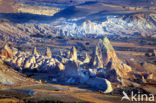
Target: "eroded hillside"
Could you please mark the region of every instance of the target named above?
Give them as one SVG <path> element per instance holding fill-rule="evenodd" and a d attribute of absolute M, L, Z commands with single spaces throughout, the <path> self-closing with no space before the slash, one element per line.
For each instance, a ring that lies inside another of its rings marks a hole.
<path fill-rule="evenodd" d="M 9 0 L 0 0 L 0 79 L 0 102 L 39 102 L 90 102 L 101 103 L 105 102 L 112 103 L 120 103 L 124 91 L 129 95 L 133 91 L 136 93 L 144 93 L 153 96 L 151 101 L 155 102 L 154 96 L 156 92 L 155 84 L 156 80 L 156 31 L 156 21 L 155 0 L 142 0 L 134 1 L 126 0 L 118 0 L 114 1 L 106 0 L 93 0 L 88 2 L 88 0 Z"/>

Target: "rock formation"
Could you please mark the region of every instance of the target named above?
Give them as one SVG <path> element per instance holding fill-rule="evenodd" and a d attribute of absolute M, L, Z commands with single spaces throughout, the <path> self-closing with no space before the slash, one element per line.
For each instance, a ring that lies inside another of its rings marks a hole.
<path fill-rule="evenodd" d="M 70 51 L 70 60 L 78 61 L 77 60 L 77 51 L 75 47 L 73 46 Z"/>
<path fill-rule="evenodd" d="M 57 65 L 60 71 L 65 70 L 65 66 L 61 63 L 57 63 Z"/>
<path fill-rule="evenodd" d="M 31 56 L 27 58 L 24 64 L 24 68 L 31 69 L 37 68 L 36 61 L 36 60 L 35 56 Z"/>
<path fill-rule="evenodd" d="M 93 68 L 97 67 L 98 68 L 103 68 L 103 63 L 100 59 L 99 56 L 100 58 L 101 51 L 98 51 L 98 47 L 95 48 L 97 49 L 93 52 L 92 57 L 90 63 L 93 67 Z M 100 41 L 101 41 L 101 40 L 100 39 Z"/>
<path fill-rule="evenodd" d="M 46 51 L 46 55 L 48 58 L 52 58 L 52 54 L 50 48 L 47 47 Z"/>
<path fill-rule="evenodd" d="M 152 80 L 154 76 L 153 73 L 149 73 L 151 74 L 148 74 L 147 78 L 148 80 Z"/>
<path fill-rule="evenodd" d="M 91 60 L 90 59 L 87 53 L 86 52 L 85 59 L 82 61 L 78 60 L 77 51 L 75 47 L 71 47 L 70 53 L 69 51 L 66 59 L 64 55 L 59 55 L 59 57 L 53 58 L 52 59 L 52 54 L 49 47 L 46 51 L 46 56 L 43 56 L 38 53 L 35 47 L 32 53 L 27 53 L 19 51 L 14 56 L 12 49 L 10 49 L 7 45 L 3 50 L 7 51 L 7 57 L 12 57 L 12 59 L 6 60 L 8 64 L 15 68 L 18 68 L 19 70 L 41 72 L 46 72 L 51 74 L 55 76 L 59 76 L 56 80 L 61 81 L 68 83 L 72 83 L 83 84 L 85 83 L 100 90 L 104 91 L 104 93 L 108 93 L 112 91 L 112 87 L 110 82 L 114 82 L 119 81 L 120 83 L 120 78 L 124 78 L 128 77 L 128 72 L 130 72 L 132 68 L 122 62 L 117 56 L 108 38 L 104 38 L 103 40 L 99 40 L 99 41 L 94 52 L 93 53 Z M 97 75 L 101 73 L 105 75 L 103 76 L 99 76 Z"/>
<path fill-rule="evenodd" d="M 13 58 L 14 54 L 11 48 L 6 44 L 1 50 L 0 52 L 1 56 L 3 56 L 5 58 Z"/>
<path fill-rule="evenodd" d="M 85 53 L 85 61 L 84 59 L 83 63 L 89 63 L 90 61 L 90 59 L 87 53 Z"/>
<path fill-rule="evenodd" d="M 100 35 L 111 35 L 113 34 L 121 36 L 122 35 L 129 35 L 133 36 L 133 34 L 138 35 L 136 36 L 146 37 L 148 36 L 155 37 L 154 32 L 154 28 L 156 27 L 153 21 L 155 21 L 154 17 L 153 16 L 154 14 L 152 13 L 147 16 L 144 15 L 146 14 L 134 14 L 127 16 L 117 16 L 119 17 L 112 16 L 108 16 L 110 15 L 105 16 L 105 20 L 103 17 L 103 21 L 99 22 L 98 23 L 93 20 L 94 21 L 87 20 L 80 24 L 79 21 L 75 22 L 74 23 L 69 21 L 62 25 L 60 25 L 60 30 L 59 28 L 60 34 L 64 35 L 77 36 L 86 37 L 84 36 L 93 35 L 97 36 Z M 147 20 L 147 18 L 151 18 L 151 20 Z M 130 24 L 133 27 L 129 28 Z M 118 25 L 119 23 L 120 25 L 120 26 Z M 149 29 L 144 29 L 147 28 Z M 99 19 L 100 21 L 100 18 Z"/>
<path fill-rule="evenodd" d="M 106 69 L 107 67 L 106 72 L 110 72 L 108 71 L 115 69 L 116 72 L 119 77 L 121 77 L 125 78 L 127 75 L 127 73 L 131 71 L 131 67 L 123 63 L 118 58 L 115 51 L 107 37 L 106 36 L 103 40 L 99 40 L 99 41 L 96 47 L 96 50 L 94 51 L 93 58 L 92 58 L 90 63 L 93 67 L 102 68 L 106 67 Z"/>
<path fill-rule="evenodd" d="M 112 90 L 112 86 L 110 82 L 106 79 L 95 77 L 97 78 L 92 78 L 87 81 L 86 84 L 93 87 L 101 90 L 105 92 L 103 93 L 108 93 L 112 92 L 113 88 Z"/>
<path fill-rule="evenodd" d="M 39 55 L 39 53 L 37 51 L 36 46 L 33 50 L 32 54 L 35 55 Z"/>
<path fill-rule="evenodd" d="M 68 60 L 70 57 L 70 51 L 69 51 L 66 53 L 67 55 Z"/>
<path fill-rule="evenodd" d="M 78 66 L 76 62 L 74 61 L 68 61 L 65 65 L 65 70 L 63 71 L 65 76 L 69 76 L 73 77 L 78 76 Z"/>
<path fill-rule="evenodd" d="M 29 85 L 31 83 L 33 83 L 33 79 L 30 79 L 25 77 L 20 73 L 16 71 L 12 68 L 9 66 L 5 64 L 0 62 L 0 86 L 2 84 L 7 86 L 12 85 L 19 85 L 23 84 L 26 85 L 24 84 Z"/>
<path fill-rule="evenodd" d="M 152 55 L 152 56 L 156 56 L 156 50 L 153 50 Z"/>
<path fill-rule="evenodd" d="M 156 50 L 152 49 L 154 50 L 149 49 L 145 54 L 145 56 L 149 57 L 154 56 L 156 56 Z"/>
<path fill-rule="evenodd" d="M 4 61 L 11 66 L 17 69 L 22 70 L 35 71 L 33 70 L 38 71 L 43 71 L 53 73 L 51 72 L 58 71 L 56 72 L 61 71 L 65 69 L 65 66 L 60 62 L 56 59 L 54 58 L 52 58 L 50 49 L 48 48 L 47 47 L 46 56 L 39 55 L 39 54 L 36 49 L 36 46 L 34 49 L 32 55 L 31 53 L 27 53 L 19 51 L 18 52 L 15 56 L 12 56 L 12 54 L 13 54 L 11 49 L 7 46 L 5 46 L 5 48 L 1 50 L 6 52 L 2 52 L 2 54 L 6 53 L 6 55 L 1 55 L 1 57 L 5 56 Z M 11 59 L 7 59 L 8 57 L 12 57 Z"/>
<path fill-rule="evenodd" d="M 60 56 L 63 56 L 63 51 L 60 50 L 59 53 Z"/>

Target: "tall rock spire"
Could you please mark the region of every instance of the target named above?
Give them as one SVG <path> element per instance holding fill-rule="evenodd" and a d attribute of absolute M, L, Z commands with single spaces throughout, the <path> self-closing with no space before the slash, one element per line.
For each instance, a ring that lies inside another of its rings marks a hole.
<path fill-rule="evenodd" d="M 98 68 L 102 68 L 106 67 L 107 68 L 106 71 L 109 71 L 115 69 L 116 72 L 118 76 L 123 77 L 127 75 L 128 74 L 126 73 L 131 71 L 131 67 L 130 67 L 127 65 L 123 63 L 120 60 L 117 56 L 115 51 L 108 38 L 106 37 L 102 40 L 100 39 L 93 54 L 93 56 L 90 63 L 91 63 L 91 65 Z"/>
<path fill-rule="evenodd" d="M 90 61 L 90 59 L 86 51 L 85 56 L 85 61 L 84 59 L 83 63 L 89 63 Z"/>
<path fill-rule="evenodd" d="M 47 47 L 46 51 L 46 55 L 48 58 L 52 58 L 52 54 L 50 48 Z"/>
<path fill-rule="evenodd" d="M 32 54 L 35 55 L 39 55 L 39 53 L 37 51 L 36 46 L 33 50 Z"/>
<path fill-rule="evenodd" d="M 74 60 L 77 61 L 77 51 L 75 47 L 73 46 L 70 51 L 70 60 Z"/>

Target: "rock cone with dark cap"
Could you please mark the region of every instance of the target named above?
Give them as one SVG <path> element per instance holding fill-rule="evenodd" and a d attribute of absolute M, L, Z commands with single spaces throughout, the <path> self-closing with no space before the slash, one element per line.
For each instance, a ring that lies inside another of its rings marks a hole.
<path fill-rule="evenodd" d="M 92 66 L 99 68 L 103 68 L 105 67 L 107 68 L 106 71 L 107 72 L 109 73 L 109 71 L 114 69 L 119 77 L 123 77 L 123 78 L 128 75 L 126 74 L 131 71 L 131 67 L 130 67 L 127 65 L 123 63 L 118 58 L 115 51 L 107 37 L 106 36 L 103 40 L 99 40 L 98 44 L 97 44 L 95 52 L 94 50 L 93 58 L 91 60 L 91 62 L 90 62 Z"/>

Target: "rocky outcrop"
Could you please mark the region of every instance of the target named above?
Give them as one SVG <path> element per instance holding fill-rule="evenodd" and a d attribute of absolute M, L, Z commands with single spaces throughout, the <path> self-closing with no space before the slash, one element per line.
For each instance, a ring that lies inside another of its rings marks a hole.
<path fill-rule="evenodd" d="M 46 55 L 48 58 L 52 58 L 52 54 L 50 48 L 47 48 L 46 51 Z"/>
<path fill-rule="evenodd" d="M 145 54 L 145 56 L 151 57 L 152 56 L 156 56 L 156 50 L 153 50 L 149 49 Z"/>
<path fill-rule="evenodd" d="M 50 73 L 54 73 L 55 74 L 59 73 L 59 72 L 64 70 L 65 68 L 65 66 L 60 62 L 56 59 L 52 58 L 50 59 L 45 59 L 45 62 L 44 60 L 43 64 L 40 65 L 39 68 L 40 71 L 44 71 Z"/>
<path fill-rule="evenodd" d="M 65 70 L 63 72 L 65 76 L 74 77 L 78 76 L 78 66 L 76 62 L 74 61 L 68 61 L 65 65 Z"/>
<path fill-rule="evenodd" d="M 151 74 L 148 74 L 146 79 L 148 80 L 152 80 L 154 76 L 153 73 L 149 73 Z"/>
<path fill-rule="evenodd" d="M 25 59 L 24 57 L 18 57 L 15 63 L 16 63 L 18 67 L 22 67 L 23 63 L 24 63 Z"/>
<path fill-rule="evenodd" d="M 75 47 L 73 46 L 70 51 L 70 60 L 78 61 L 77 60 L 77 51 Z"/>
<path fill-rule="evenodd" d="M 152 55 L 152 56 L 156 56 L 156 50 L 153 50 Z"/>
<path fill-rule="evenodd" d="M 89 21 L 91 20 L 86 20 L 82 23 L 80 24 L 79 20 L 76 20 L 74 23 L 70 21 L 66 22 L 65 23 L 60 25 L 59 30 L 60 34 L 67 36 L 67 34 L 71 36 L 78 36 L 83 37 L 92 35 L 96 36 L 101 35 L 126 35 L 133 36 L 133 35 L 146 37 L 148 36 L 155 37 L 154 33 L 155 25 L 155 14 L 151 13 L 148 16 L 143 13 L 141 15 L 140 13 L 138 14 L 124 15 L 116 16 L 115 14 L 114 16 L 112 15 L 110 16 L 108 15 L 104 17 L 95 20 Z M 150 20 L 146 20 L 149 18 L 150 18 Z M 100 21 L 101 22 L 96 22 L 96 21 Z"/>
<path fill-rule="evenodd" d="M 75 47 L 72 47 L 70 51 L 67 56 L 61 55 L 55 57 L 57 58 L 52 58 L 52 54 L 49 48 L 47 48 L 46 55 L 46 56 L 41 55 L 37 52 L 36 47 L 34 49 L 32 53 L 33 54 L 19 51 L 14 55 L 12 59 L 5 59 L 9 65 L 10 65 L 15 68 L 19 68 L 19 69 L 24 71 L 25 72 L 29 71 L 34 72 L 45 72 L 50 74 L 53 75 L 50 79 L 51 81 L 54 77 L 55 78 L 59 81 L 63 81 L 64 83 L 85 84 L 85 83 L 90 86 L 100 90 L 104 91 L 104 93 L 108 93 L 112 91 L 112 87 L 110 82 L 114 82 L 119 81 L 123 78 L 129 77 L 128 76 L 128 72 L 130 72 L 132 68 L 122 62 L 117 56 L 114 49 L 111 44 L 107 37 L 102 40 L 99 40 L 99 43 L 98 43 L 94 52 L 91 60 L 87 53 L 86 52 L 85 59 L 81 57 L 79 61 L 77 54 L 77 51 Z M 103 76 L 99 76 L 97 75 L 101 73 L 105 75 Z M 9 50 L 8 47 L 5 47 L 7 51 L 12 51 L 10 50 L 12 49 Z M 10 54 L 10 52 L 7 53 Z"/>
<path fill-rule="evenodd" d="M 105 68 L 105 67 L 107 68 L 106 71 L 107 72 L 109 73 L 109 71 L 114 69 L 116 72 L 117 76 L 124 78 L 127 77 L 127 73 L 131 71 L 131 67 L 125 64 L 119 59 L 118 58 L 115 51 L 107 37 L 106 36 L 103 40 L 99 40 L 98 44 L 97 44 L 95 52 L 94 50 L 93 58 L 92 58 L 90 63 L 95 69 L 95 67 L 100 68 Z"/>
<path fill-rule="evenodd" d="M 37 68 L 38 66 L 36 64 L 36 60 L 35 56 L 31 56 L 27 58 L 24 64 L 24 68 L 31 69 Z"/>
<path fill-rule="evenodd" d="M 57 66 L 59 69 L 61 71 L 65 70 L 65 66 L 61 63 L 59 63 L 61 62 L 57 63 Z"/>
<path fill-rule="evenodd" d="M 96 48 L 92 55 L 93 55 L 91 59 L 90 63 L 93 67 L 93 68 L 97 67 L 98 68 L 104 68 L 103 61 L 102 60 L 103 56 L 102 58 L 102 53 L 100 49 L 102 48 L 99 48 L 97 45 Z M 99 42 L 102 42 L 102 40 L 99 40 Z"/>
<path fill-rule="evenodd" d="M 21 70 L 28 71 L 26 70 L 31 71 L 41 71 L 48 72 L 61 71 L 65 69 L 65 66 L 60 62 L 56 59 L 52 58 L 51 52 L 49 48 L 47 48 L 46 55 L 46 56 L 39 55 L 39 54 L 36 49 L 36 46 L 34 49 L 32 53 L 31 55 L 31 53 L 27 53 L 19 51 L 17 51 L 16 55 L 13 56 L 14 53 L 12 52 L 12 48 L 11 50 L 8 46 L 6 46 L 1 50 L 5 50 L 6 55 L 5 58 L 1 55 L 1 56 L 7 64 L 13 67 L 14 68 Z M 8 57 L 13 57 L 10 59 L 8 59 Z M 12 56 L 9 55 L 11 54 Z"/>
<path fill-rule="evenodd" d="M 0 53 L 2 57 L 3 56 L 5 58 L 13 58 L 14 54 L 12 49 L 7 45 L 9 44 L 7 44 L 1 49 Z"/>
<path fill-rule="evenodd" d="M 35 47 L 32 52 L 33 55 L 39 55 L 39 53 L 37 51 L 36 47 Z"/>
<path fill-rule="evenodd" d="M 60 57 L 61 56 L 63 56 L 63 51 L 61 49 L 59 52 Z"/>
<path fill-rule="evenodd" d="M 90 59 L 87 53 L 85 53 L 85 61 L 84 59 L 83 63 L 89 63 L 90 61 Z"/>
<path fill-rule="evenodd" d="M 103 91 L 105 93 L 109 93 L 113 91 L 111 83 L 106 79 L 95 77 L 97 78 L 91 78 L 85 83 L 90 86 L 98 89 Z"/>

